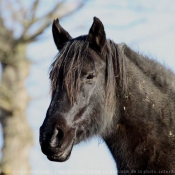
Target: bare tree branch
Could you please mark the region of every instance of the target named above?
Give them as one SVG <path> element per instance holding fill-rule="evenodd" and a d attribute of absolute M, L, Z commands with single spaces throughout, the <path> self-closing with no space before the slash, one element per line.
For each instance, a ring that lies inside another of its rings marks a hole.
<path fill-rule="evenodd" d="M 13 30 L 9 30 L 4 24 L 3 26 L 3 18 L 0 11 L 0 22 L 1 26 L 6 30 L 1 29 L 0 33 L 0 37 L 9 36 L 8 33 L 13 33 L 14 29 L 15 31 L 15 26 L 21 25 L 23 31 L 22 32 L 21 37 L 20 35 L 18 39 L 16 39 L 16 45 L 17 43 L 26 42 L 31 42 L 36 40 L 38 35 L 42 34 L 47 27 L 52 23 L 53 19 L 57 18 L 61 18 L 69 15 L 77 10 L 83 6 L 86 0 L 78 0 L 73 2 L 69 2 L 69 4 L 66 0 L 62 0 L 57 3 L 51 10 L 41 17 L 37 17 L 36 14 L 38 8 L 41 1 L 42 0 L 34 0 L 29 11 L 28 11 L 24 5 L 21 0 L 14 0 L 19 6 L 17 7 L 13 5 L 12 4 L 10 0 L 0 0 L 0 3 L 4 2 L 4 6 L 3 8 L 6 7 L 10 16 L 10 17 L 14 23 L 14 25 Z M 38 27 L 33 34 L 28 33 L 35 23 L 39 23 Z M 2 8 L 3 7 L 0 7 L 1 10 Z"/>
<path fill-rule="evenodd" d="M 34 16 L 32 22 L 31 20 L 28 26 L 23 33 L 23 37 L 22 35 L 20 39 L 19 37 L 19 43 L 20 41 L 24 42 L 28 42 L 35 41 L 37 36 L 43 33 L 46 28 L 50 25 L 53 20 L 53 19 L 58 18 L 62 18 L 71 14 L 83 6 L 85 1 L 84 0 L 80 0 L 82 1 L 75 3 L 75 2 L 70 4 L 62 3 L 63 2 L 58 3 L 55 7 L 42 17 L 40 18 L 35 18 Z M 31 35 L 27 36 L 27 32 L 34 23 L 38 22 L 41 21 L 42 21 L 43 24 L 36 30 L 36 32 Z"/>
<path fill-rule="evenodd" d="M 21 9 L 15 9 L 16 6 L 12 5 L 14 4 L 12 3 L 11 2 L 7 0 L 5 4 L 5 9 L 6 7 L 7 11 L 10 15 L 9 17 L 13 20 L 11 21 L 22 23 L 23 21 L 24 10 L 22 11 L 19 10 Z M 16 1 L 15 3 L 17 3 L 17 0 Z"/>
<path fill-rule="evenodd" d="M 46 19 L 50 19 L 52 15 L 53 14 L 54 14 L 57 9 L 63 4 L 61 3 L 57 3 L 57 4 L 53 9 L 43 16 L 38 18 L 36 16 L 36 10 L 39 4 L 40 0 L 37 0 L 33 3 L 32 8 L 32 17 L 30 21 L 25 25 L 24 29 L 23 34 L 19 39 L 20 42 L 20 40 L 23 41 L 27 42 L 30 41 L 34 41 L 34 39 L 36 36 L 41 34 L 43 30 L 49 26 L 51 22 L 50 20 L 48 21 L 46 21 Z M 31 36 L 31 39 L 29 39 L 26 35 L 31 26 L 35 23 L 39 21 L 44 21 L 45 19 L 45 25 L 40 26 L 36 31 L 36 33 Z"/>
<path fill-rule="evenodd" d="M 35 0 L 31 8 L 30 12 L 32 13 L 31 17 L 31 21 L 33 21 L 36 16 L 36 14 L 39 4 L 40 0 Z"/>
<path fill-rule="evenodd" d="M 19 10 L 23 20 L 24 19 L 27 17 L 27 10 L 24 5 L 23 3 L 24 2 L 20 0 L 16 0 L 16 1 L 19 6 Z"/>
<path fill-rule="evenodd" d="M 2 30 L 6 29 L 5 25 L 4 24 L 4 19 L 2 15 L 3 8 L 2 5 L 2 0 L 0 0 L 0 5 L 1 3 L 0 10 L 0 24 L 1 28 L 0 33 L 1 35 Z"/>

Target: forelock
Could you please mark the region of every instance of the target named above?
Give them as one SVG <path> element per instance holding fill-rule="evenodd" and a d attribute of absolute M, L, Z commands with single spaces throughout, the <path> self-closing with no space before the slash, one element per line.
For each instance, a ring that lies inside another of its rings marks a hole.
<path fill-rule="evenodd" d="M 87 56 L 89 45 L 88 41 L 85 39 L 78 38 L 67 42 L 60 52 L 56 57 L 54 61 L 51 65 L 50 71 L 51 87 L 52 92 L 56 89 L 59 75 L 61 75 L 63 80 L 62 85 L 66 88 L 68 96 L 71 102 L 73 102 L 76 93 L 79 89 L 80 83 L 80 75 L 83 65 L 84 58 Z"/>

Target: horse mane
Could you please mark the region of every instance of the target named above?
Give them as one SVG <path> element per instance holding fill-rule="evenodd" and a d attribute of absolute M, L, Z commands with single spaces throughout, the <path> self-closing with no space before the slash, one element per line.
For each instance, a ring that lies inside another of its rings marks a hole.
<path fill-rule="evenodd" d="M 153 59 L 151 59 L 146 56 L 139 54 L 131 49 L 126 45 L 124 47 L 124 52 L 125 56 L 135 64 L 143 73 L 144 74 L 151 79 L 155 86 L 164 93 L 168 93 L 172 98 L 172 93 L 174 98 L 175 94 L 175 78 L 174 74 L 171 70 L 164 66 L 160 63 Z"/>
<path fill-rule="evenodd" d="M 68 41 L 60 52 L 56 57 L 54 62 L 51 65 L 50 77 L 51 81 L 51 87 L 52 93 L 56 89 L 57 83 L 59 83 L 65 86 L 68 96 L 72 104 L 75 100 L 76 94 L 79 90 L 80 86 L 80 79 L 81 71 L 84 65 L 84 59 L 88 53 L 89 43 L 86 36 L 83 36 L 78 38 Z M 106 40 L 106 51 L 102 55 L 106 60 L 106 108 L 108 112 L 108 115 L 113 115 L 115 107 L 114 99 L 116 95 L 116 88 L 121 87 L 125 94 L 127 87 L 127 83 L 125 65 L 123 50 L 122 45 L 117 45 L 111 40 Z M 61 76 L 62 82 L 58 82 L 58 77 Z M 92 60 L 92 64 L 93 62 L 95 60 Z"/>
<path fill-rule="evenodd" d="M 76 94 L 79 90 L 80 86 L 80 74 L 83 67 L 84 58 L 87 56 L 89 44 L 86 39 L 85 37 L 80 37 L 75 39 L 68 41 L 58 55 L 57 55 L 55 60 L 51 65 L 50 77 L 51 81 L 51 88 L 52 92 L 55 90 L 58 82 L 58 77 L 61 75 L 61 79 L 63 79 L 63 82 L 59 82 L 60 83 L 64 83 L 61 85 L 64 85 L 68 94 L 68 96 L 72 104 L 74 102 Z"/>
<path fill-rule="evenodd" d="M 112 60 L 113 70 L 114 71 L 110 73 L 110 75 L 114 74 L 117 86 L 119 86 L 122 90 L 122 92 L 126 94 L 127 92 L 127 81 L 125 60 L 124 56 L 125 56 L 124 52 L 125 48 L 125 45 L 123 44 L 117 44 L 111 40 L 107 40 L 107 56 L 106 54 L 107 63 L 111 61 L 109 60 Z M 111 67 L 110 63 L 107 69 L 108 69 L 109 72 L 110 70 L 112 71 Z"/>

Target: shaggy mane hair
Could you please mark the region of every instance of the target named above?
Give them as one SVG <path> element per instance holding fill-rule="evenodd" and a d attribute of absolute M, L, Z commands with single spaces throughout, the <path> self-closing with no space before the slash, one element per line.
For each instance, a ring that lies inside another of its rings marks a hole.
<path fill-rule="evenodd" d="M 66 89 L 69 98 L 71 102 L 72 105 L 75 100 L 76 94 L 79 90 L 80 86 L 80 81 L 81 71 L 84 65 L 86 64 L 84 59 L 88 54 L 89 43 L 87 37 L 83 36 L 84 37 L 80 37 L 73 40 L 68 41 L 60 52 L 56 57 L 55 61 L 51 64 L 50 78 L 51 80 L 51 88 L 52 92 L 56 89 L 59 75 L 60 75 L 62 80 L 62 84 Z M 125 72 L 125 60 L 123 59 L 124 55 L 124 50 L 121 45 L 119 45 L 115 44 L 112 40 L 107 40 L 106 43 L 106 48 L 105 52 L 101 55 L 106 61 L 106 78 L 107 76 L 106 85 L 106 102 L 108 111 L 114 111 L 112 110 L 116 104 L 112 104 L 116 91 L 115 91 L 118 86 L 122 87 L 123 91 L 123 93 L 126 93 L 127 89 L 127 81 Z M 91 60 L 91 64 L 93 64 L 95 60 Z"/>

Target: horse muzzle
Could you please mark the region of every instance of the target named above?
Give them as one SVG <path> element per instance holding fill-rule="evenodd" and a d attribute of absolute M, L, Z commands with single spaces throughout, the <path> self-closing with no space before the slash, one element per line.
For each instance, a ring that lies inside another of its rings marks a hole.
<path fill-rule="evenodd" d="M 72 149 L 74 144 L 74 139 L 71 144 L 70 142 L 70 144 L 66 149 L 53 152 L 52 154 L 47 154 L 49 155 L 46 154 L 47 157 L 50 161 L 63 162 L 69 159 L 69 158 L 71 154 Z"/>
<path fill-rule="evenodd" d="M 49 160 L 52 161 L 62 162 L 68 160 L 71 154 L 72 149 L 74 144 L 76 134 L 75 133 L 75 129 L 73 128 L 71 128 L 67 131 L 59 127 L 55 127 L 53 133 L 51 134 L 43 134 L 42 126 L 40 129 L 40 143 L 42 152 L 46 155 Z"/>

